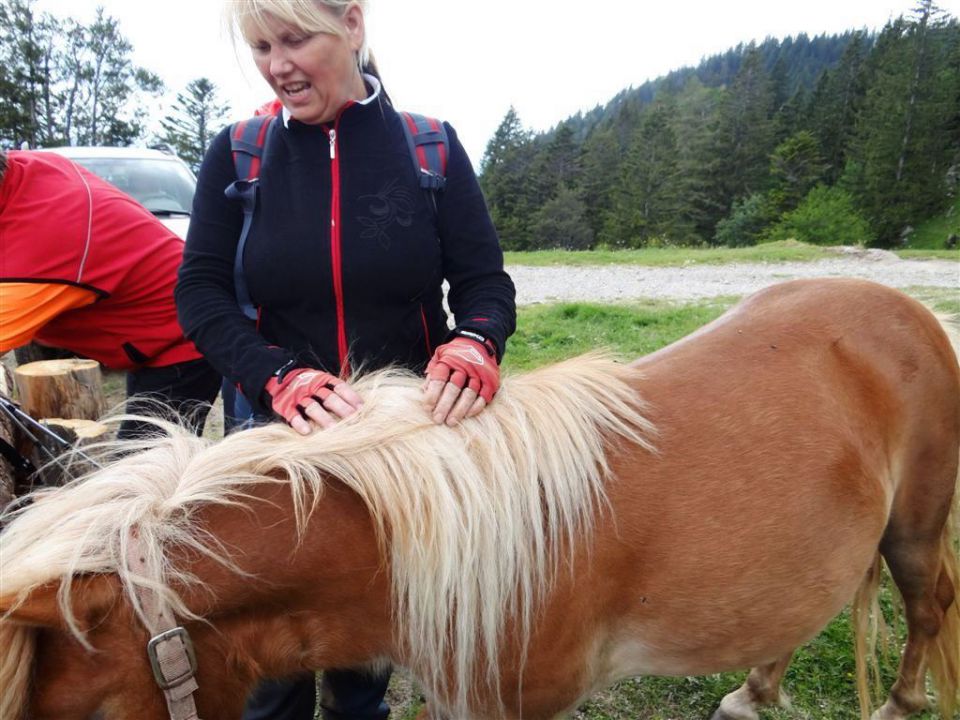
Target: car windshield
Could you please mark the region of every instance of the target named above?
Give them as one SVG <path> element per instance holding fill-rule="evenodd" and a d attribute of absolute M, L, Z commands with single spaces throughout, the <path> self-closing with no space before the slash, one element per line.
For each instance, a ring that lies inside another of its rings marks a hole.
<path fill-rule="evenodd" d="M 176 159 L 96 158 L 74 158 L 78 163 L 133 197 L 156 215 L 190 214 L 196 182 L 195 178 L 188 168 Z"/>

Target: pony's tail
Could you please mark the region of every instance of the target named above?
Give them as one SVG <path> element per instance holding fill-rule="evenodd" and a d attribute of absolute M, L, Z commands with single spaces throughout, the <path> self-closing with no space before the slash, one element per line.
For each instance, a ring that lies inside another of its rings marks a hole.
<path fill-rule="evenodd" d="M 26 626 L 0 620 L 0 645 L 4 650 L 0 655 L 0 718 L 7 720 L 18 720 L 22 718 L 26 705 L 36 640 L 36 629 Z"/>
<path fill-rule="evenodd" d="M 957 554 L 960 532 L 960 499 L 955 499 L 952 511 L 942 533 L 939 557 L 940 569 L 937 582 L 936 596 L 944 610 L 944 614 L 939 632 L 931 646 L 928 658 L 928 664 L 937 693 L 938 708 L 942 717 L 947 719 L 955 717 L 954 713 L 960 706 L 960 567 Z"/>
<path fill-rule="evenodd" d="M 882 686 L 876 652 L 878 637 L 887 634 L 878 602 L 882 565 L 881 555 L 877 553 L 854 597 L 851 610 L 851 620 L 855 634 L 856 682 L 862 720 L 869 720 L 870 710 L 874 703 L 874 699 L 882 695 Z"/>

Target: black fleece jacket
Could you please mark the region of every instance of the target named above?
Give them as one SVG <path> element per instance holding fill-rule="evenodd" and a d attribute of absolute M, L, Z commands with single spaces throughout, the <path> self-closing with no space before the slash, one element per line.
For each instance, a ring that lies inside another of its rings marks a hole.
<path fill-rule="evenodd" d="M 428 204 L 432 199 L 420 189 L 397 111 L 379 98 L 344 108 L 333 123 L 321 126 L 276 120 L 263 154 L 257 205 L 243 259 L 246 280 L 260 319 L 255 325 L 238 309 L 232 270 L 243 218 L 240 203 L 226 198 L 223 190 L 237 179 L 230 151 L 229 128 L 220 133 L 209 147 L 200 170 L 189 232 L 175 295 L 181 325 L 210 363 L 240 388 L 258 411 L 265 411 L 261 390 L 273 372 L 288 362 L 338 373 L 397 365 L 421 372 L 437 347 L 451 336 L 442 300 L 442 281 L 449 281 L 448 301 L 458 328 L 474 331 L 491 340 L 500 355 L 515 326 L 515 288 L 503 267 L 502 253 L 473 169 L 453 129 L 448 124 L 449 152 L 446 188 L 438 194 L 436 214 Z"/>

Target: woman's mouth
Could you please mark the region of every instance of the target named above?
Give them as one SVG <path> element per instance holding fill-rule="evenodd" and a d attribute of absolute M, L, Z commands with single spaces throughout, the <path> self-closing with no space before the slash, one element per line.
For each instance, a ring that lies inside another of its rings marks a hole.
<path fill-rule="evenodd" d="M 286 96 L 291 99 L 294 100 L 298 99 L 305 95 L 310 86 L 310 84 L 306 82 L 293 82 L 282 85 L 281 88 Z"/>

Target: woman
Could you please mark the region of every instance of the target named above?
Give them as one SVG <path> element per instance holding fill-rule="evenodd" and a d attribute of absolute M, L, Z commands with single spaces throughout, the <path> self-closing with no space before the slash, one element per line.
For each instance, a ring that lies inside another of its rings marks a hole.
<path fill-rule="evenodd" d="M 452 424 L 481 411 L 497 391 L 499 359 L 515 323 L 514 287 L 502 264 L 502 252 L 469 160 L 450 126 L 446 185 L 433 208 L 414 171 L 399 114 L 392 107 L 369 60 L 364 27 L 364 3 L 351 0 L 233 0 L 226 5 L 232 26 L 250 46 L 256 65 L 283 105 L 263 148 L 255 209 L 243 254 L 243 275 L 258 313 L 254 324 L 238 309 L 232 272 L 243 217 L 239 204 L 223 194 L 237 180 L 226 130 L 215 139 L 203 161 L 177 294 L 182 326 L 215 367 L 239 387 L 259 419 L 278 414 L 301 434 L 327 426 L 355 412 L 363 401 L 344 378 L 353 370 L 396 365 L 427 373 L 423 398 L 435 422 Z M 324 674 L 324 718 L 384 718 L 388 711 L 382 700 L 387 678 L 347 671 Z M 312 719 L 315 706 L 312 676 L 298 682 L 264 685 L 248 707 L 246 719 Z M 449 281 L 449 303 L 457 324 L 449 331 L 442 303 L 442 281 Z"/>

